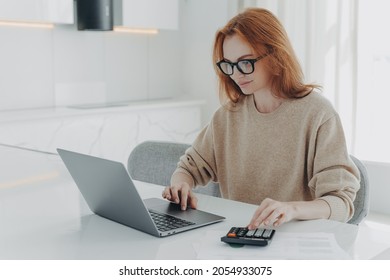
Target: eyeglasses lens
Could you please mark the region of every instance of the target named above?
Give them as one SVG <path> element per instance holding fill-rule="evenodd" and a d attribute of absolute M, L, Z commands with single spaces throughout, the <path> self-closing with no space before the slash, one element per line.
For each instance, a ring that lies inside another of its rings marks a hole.
<path fill-rule="evenodd" d="M 254 71 L 253 64 L 251 61 L 245 60 L 241 60 L 243 61 L 239 61 L 236 63 L 223 62 L 219 63 L 219 66 L 223 73 L 227 75 L 232 75 L 233 73 L 234 64 L 235 65 L 236 65 L 238 70 L 243 74 L 250 74 Z"/>
<path fill-rule="evenodd" d="M 233 66 L 226 62 L 223 62 L 219 64 L 220 68 L 224 74 L 228 75 L 232 75 L 233 73 Z"/>
<path fill-rule="evenodd" d="M 253 65 L 250 61 L 244 60 L 243 61 L 239 61 L 237 65 L 237 67 L 240 71 L 241 72 L 244 74 L 249 74 L 253 72 Z"/>

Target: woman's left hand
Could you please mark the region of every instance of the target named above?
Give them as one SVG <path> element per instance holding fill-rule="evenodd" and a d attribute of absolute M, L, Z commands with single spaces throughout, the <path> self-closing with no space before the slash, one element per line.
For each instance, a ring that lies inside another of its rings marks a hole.
<path fill-rule="evenodd" d="M 268 226 L 278 226 L 295 218 L 296 208 L 294 202 L 283 202 L 277 201 L 269 198 L 265 198 L 255 212 L 247 228 L 251 230 L 257 228 L 261 225 Z"/>

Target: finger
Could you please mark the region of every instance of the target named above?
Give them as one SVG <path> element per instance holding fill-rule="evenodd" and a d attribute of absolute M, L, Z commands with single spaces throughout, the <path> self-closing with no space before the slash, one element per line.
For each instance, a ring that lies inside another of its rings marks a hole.
<path fill-rule="evenodd" d="M 248 229 L 252 230 L 258 228 L 262 223 L 263 225 L 263 219 L 264 221 L 263 214 L 259 214 L 258 216 L 254 215 L 252 218 L 252 219 L 247 227 L 248 227 Z"/>
<path fill-rule="evenodd" d="M 281 209 L 276 208 L 271 212 L 269 214 L 264 220 L 264 225 L 266 225 L 266 226 L 274 224 L 279 218 L 283 213 L 279 210 Z"/>
<path fill-rule="evenodd" d="M 189 199 L 188 199 L 189 201 L 188 202 L 191 208 L 196 209 L 197 207 L 198 198 L 196 196 L 193 192 L 190 192 Z"/>
<path fill-rule="evenodd" d="M 167 199 L 172 202 L 178 203 L 179 201 L 177 193 L 178 193 L 177 189 L 175 187 L 171 186 L 170 187 L 166 187 L 163 192 L 163 197 Z"/>
<path fill-rule="evenodd" d="M 169 189 L 170 191 L 171 201 L 178 204 L 179 202 L 180 204 L 179 189 L 177 187 L 173 186 Z"/>
<path fill-rule="evenodd" d="M 267 198 L 262 201 L 252 217 L 250 224 L 251 223 L 255 223 L 255 221 L 262 217 L 263 218 L 266 216 L 263 213 L 269 206 L 273 204 L 273 200 Z"/>
<path fill-rule="evenodd" d="M 166 187 L 162 192 L 162 197 L 169 200 L 171 199 L 170 191 L 170 187 Z"/>
<path fill-rule="evenodd" d="M 181 207 L 182 210 L 186 210 L 187 206 L 187 202 L 189 198 L 189 190 L 186 188 L 182 188 L 181 191 L 180 195 Z"/>
<path fill-rule="evenodd" d="M 288 217 L 284 214 L 283 214 L 281 215 L 280 215 L 278 219 L 272 224 L 275 226 L 280 226 L 282 224 L 286 222 L 286 217 Z"/>
<path fill-rule="evenodd" d="M 254 225 L 256 221 L 260 217 L 264 207 L 263 208 L 261 204 L 256 210 L 253 215 L 251 219 L 249 224 Z"/>
<path fill-rule="evenodd" d="M 257 228 L 261 225 L 267 225 L 267 219 L 274 209 L 274 206 L 273 208 L 272 205 L 264 208 L 263 207 L 259 207 L 258 211 L 256 211 L 248 227 L 249 229 L 253 229 Z"/>

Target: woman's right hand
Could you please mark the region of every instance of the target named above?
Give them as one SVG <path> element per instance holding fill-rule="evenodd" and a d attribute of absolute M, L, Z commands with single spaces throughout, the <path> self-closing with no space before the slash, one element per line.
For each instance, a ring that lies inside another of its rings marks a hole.
<path fill-rule="evenodd" d="M 172 185 L 165 188 L 162 194 L 162 197 L 175 203 L 178 204 L 180 203 L 181 207 L 182 210 L 186 210 L 188 206 L 195 209 L 197 206 L 197 202 L 198 200 L 189 184 L 185 182 L 180 182 L 182 183 L 177 183 Z"/>

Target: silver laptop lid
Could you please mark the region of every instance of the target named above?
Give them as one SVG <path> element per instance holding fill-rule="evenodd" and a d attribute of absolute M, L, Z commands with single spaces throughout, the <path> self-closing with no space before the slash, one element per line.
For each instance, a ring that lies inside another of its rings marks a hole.
<path fill-rule="evenodd" d="M 125 225 L 148 233 L 158 237 L 166 236 L 207 225 L 224 220 L 224 217 L 195 209 L 180 210 L 180 206 L 161 199 L 154 198 L 143 201 L 138 192 L 124 165 L 121 163 L 87 155 L 61 149 L 57 149 L 58 152 L 79 189 L 91 210 L 98 215 Z M 193 222 L 192 225 L 165 231 L 159 231 L 154 222 L 150 214 L 148 209 Z"/>
<path fill-rule="evenodd" d="M 144 203 L 136 189 L 124 165 L 118 162 L 112 161 L 60 149 L 57 150 L 83 196 L 91 210 L 98 215 L 159 237 L 158 231 Z"/>

